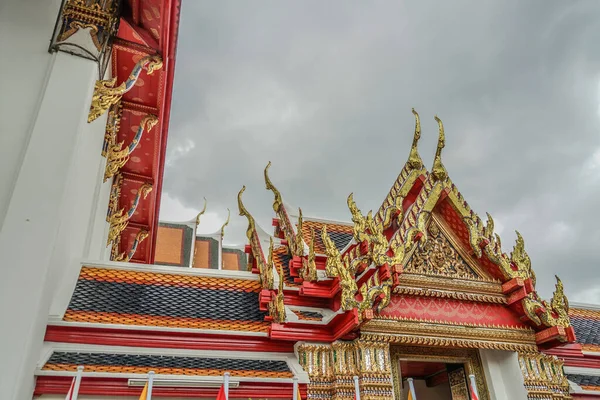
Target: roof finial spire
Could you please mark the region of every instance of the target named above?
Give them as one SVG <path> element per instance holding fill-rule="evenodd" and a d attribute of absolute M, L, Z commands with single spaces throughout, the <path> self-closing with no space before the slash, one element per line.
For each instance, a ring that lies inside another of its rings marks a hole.
<path fill-rule="evenodd" d="M 422 160 L 418 152 L 417 145 L 421 135 L 421 130 L 420 119 L 418 114 L 413 107 L 412 112 L 415 117 L 415 128 L 413 140 L 407 164 L 413 169 L 420 169 L 423 164 Z"/>
<path fill-rule="evenodd" d="M 230 221 L 230 210 L 231 209 L 227 208 L 228 214 L 228 216 L 225 222 L 222 226 L 220 231 L 221 235 L 221 238 L 225 237 L 224 236 L 224 232 L 226 225 L 227 227 Z"/>
<path fill-rule="evenodd" d="M 205 213 L 207 206 L 207 201 L 205 197 L 204 198 L 204 205 L 202 210 L 197 214 L 196 219 L 196 227 L 199 226 L 200 222 L 200 217 Z"/>
<path fill-rule="evenodd" d="M 445 145 L 445 137 L 443 124 L 436 114 L 434 118 L 438 123 L 439 128 L 439 132 L 437 148 L 432 169 L 432 174 L 435 180 L 440 181 L 445 180 L 448 175 L 446 170 L 442 162 L 441 157 L 442 150 Z"/>

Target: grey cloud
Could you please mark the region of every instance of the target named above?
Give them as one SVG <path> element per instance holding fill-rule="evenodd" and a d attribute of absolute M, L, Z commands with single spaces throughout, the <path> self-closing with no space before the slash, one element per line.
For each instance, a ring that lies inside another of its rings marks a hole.
<path fill-rule="evenodd" d="M 287 202 L 302 207 L 306 215 L 348 220 L 345 198 L 352 191 L 363 210 L 378 208 L 407 157 L 413 131 L 412 106 L 420 112 L 424 129 L 419 151 L 427 164 L 431 165 L 438 130 L 432 115 L 437 113 L 445 123 L 447 140 L 443 158 L 451 177 L 480 216 L 488 211 L 504 225 L 503 242 L 506 251 L 511 249 L 517 228 L 524 236 L 544 297 L 552 294 L 554 274 L 560 274 L 572 299 L 600 284 L 597 270 L 600 236 L 596 206 L 600 193 L 600 181 L 582 172 L 600 146 L 599 101 L 600 54 L 597 49 L 600 3 L 588 1 L 536 1 L 522 2 L 429 1 L 352 3 L 337 1 L 183 2 L 168 155 L 172 160 L 166 170 L 163 189 L 185 205 L 197 207 L 205 195 L 212 211 L 237 210 L 236 193 L 243 184 L 249 186 L 244 198 L 248 208 L 267 231 L 270 227 L 272 196 L 264 188 L 261 169 L 272 160 L 271 176 Z M 238 217 L 228 230 L 228 241 L 244 242 L 244 220 Z M 191 142 L 196 146 L 188 153 L 179 151 Z"/>

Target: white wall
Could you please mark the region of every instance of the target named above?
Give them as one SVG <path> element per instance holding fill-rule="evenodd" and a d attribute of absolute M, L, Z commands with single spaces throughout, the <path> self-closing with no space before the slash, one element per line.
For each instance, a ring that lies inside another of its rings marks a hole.
<path fill-rule="evenodd" d="M 2 271 L 0 278 L 0 319 L 5 324 L 0 332 L 0 400 L 19 400 L 31 398 L 34 382 L 33 373 L 39 358 L 48 314 L 61 315 L 70 294 L 63 289 L 76 279 L 82 257 L 100 257 L 102 245 L 93 241 L 106 241 L 105 235 L 95 233 L 96 239 L 92 239 L 92 232 L 105 232 L 104 216 L 106 211 L 109 183 L 102 185 L 99 178 L 104 167 L 104 160 L 100 154 L 104 132 L 106 115 L 87 125 L 87 114 L 97 74 L 97 64 L 63 53 L 49 54 L 47 50 L 61 0 L 2 0 L 0 4 L 0 50 L 11 57 L 0 57 L 0 180 L 0 264 Z"/>
<path fill-rule="evenodd" d="M 3 224 L 4 218 L 27 143 L 29 139 L 52 59 L 52 57 L 47 51 L 61 0 L 1 0 L 0 5 L 0 84 L 0 230 Z"/>
<path fill-rule="evenodd" d="M 488 350 L 480 349 L 480 354 L 490 395 L 490 400 L 527 400 L 527 393 L 524 385 L 524 381 L 518 361 L 518 356 L 516 352 L 512 352 L 495 350 Z"/>

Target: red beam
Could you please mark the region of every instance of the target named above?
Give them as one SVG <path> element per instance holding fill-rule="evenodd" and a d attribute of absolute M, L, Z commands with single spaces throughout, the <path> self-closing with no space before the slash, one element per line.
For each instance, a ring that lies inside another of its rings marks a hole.
<path fill-rule="evenodd" d="M 54 342 L 88 344 L 114 346 L 129 346 L 153 348 L 172 348 L 194 350 L 220 350 L 237 351 L 294 353 L 293 343 L 274 340 L 264 337 L 252 337 L 254 336 L 207 334 L 182 332 L 134 330 L 85 327 L 48 326 L 46 332 L 44 340 L 48 342 Z"/>
<path fill-rule="evenodd" d="M 117 378 L 83 378 L 79 390 L 79 395 L 128 396 L 137 398 L 142 392 L 143 387 L 129 387 L 127 379 Z M 239 388 L 229 388 L 229 399 L 267 398 L 272 399 L 292 399 L 293 384 L 278 383 L 241 382 Z M 216 398 L 219 388 L 198 388 L 182 387 L 176 388 L 154 387 L 152 391 L 153 397 L 203 398 Z M 72 378 L 70 377 L 38 376 L 33 395 L 38 396 L 45 394 L 51 394 L 66 395 L 70 387 Z M 299 385 L 302 398 L 306 398 L 306 385 Z"/>
<path fill-rule="evenodd" d="M 153 265 L 155 256 L 156 240 L 158 227 L 165 161 L 172 96 L 175 67 L 175 61 L 180 10 L 181 3 L 180 0 L 165 0 L 162 8 L 162 12 L 165 17 L 164 21 L 169 23 L 163 24 L 162 37 L 160 43 L 162 47 L 162 53 L 165 70 L 167 74 L 165 89 L 165 98 L 162 107 L 160 118 L 162 133 L 160 136 L 160 146 L 159 165 L 157 166 L 158 174 L 156 185 L 155 198 L 155 207 L 154 211 L 151 215 L 153 219 L 153 228 L 150 237 L 149 256 L 148 263 Z"/>

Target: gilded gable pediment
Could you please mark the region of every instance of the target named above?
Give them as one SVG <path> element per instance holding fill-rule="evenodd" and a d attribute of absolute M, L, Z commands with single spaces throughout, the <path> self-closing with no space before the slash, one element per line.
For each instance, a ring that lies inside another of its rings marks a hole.
<path fill-rule="evenodd" d="M 406 261 L 403 270 L 403 274 L 413 274 L 441 278 L 495 282 L 493 278 L 489 276 L 463 248 L 454 237 L 441 218 L 434 214 L 430 220 L 427 227 L 427 239 L 425 243 L 415 248 Z"/>

